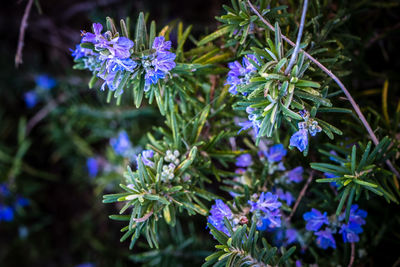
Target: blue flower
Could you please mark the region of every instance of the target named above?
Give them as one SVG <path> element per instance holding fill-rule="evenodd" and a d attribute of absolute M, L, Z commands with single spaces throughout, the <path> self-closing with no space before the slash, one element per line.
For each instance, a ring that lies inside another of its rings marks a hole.
<path fill-rule="evenodd" d="M 142 160 L 143 164 L 150 167 L 154 167 L 154 162 L 151 160 L 149 159 L 153 158 L 154 154 L 154 151 L 152 150 L 144 150 L 142 153 Z"/>
<path fill-rule="evenodd" d="M 276 191 L 276 195 L 277 194 L 279 199 L 285 201 L 286 201 L 287 205 L 290 207 L 294 200 L 294 198 L 290 192 L 289 191 L 285 192 L 280 188 L 279 187 Z"/>
<path fill-rule="evenodd" d="M 233 218 L 233 214 L 228 205 L 225 204 L 222 200 L 218 199 L 217 198 L 216 203 L 216 204 L 212 206 L 210 210 L 210 214 L 208 217 L 208 223 L 212 224 L 216 229 L 223 232 L 228 235 L 230 235 L 228 231 L 228 230 L 224 224 L 224 219 L 225 217 L 229 220 Z"/>
<path fill-rule="evenodd" d="M 125 37 L 118 37 L 111 39 L 106 47 L 113 57 L 119 58 L 120 59 L 124 59 L 129 58 L 131 54 L 130 49 L 134 46 L 134 42 L 129 39 Z"/>
<path fill-rule="evenodd" d="M 264 153 L 266 157 L 267 157 L 269 162 L 277 162 L 281 161 L 283 157 L 287 154 L 287 150 L 284 148 L 283 144 L 276 144 L 269 148 L 268 152 L 266 152 Z"/>
<path fill-rule="evenodd" d="M 1 204 L 0 205 L 0 222 L 3 221 L 9 222 L 13 220 L 14 218 L 14 213 L 13 209 L 9 206 L 8 206 Z"/>
<path fill-rule="evenodd" d="M 31 90 L 32 91 L 29 91 L 24 94 L 24 98 L 26 105 L 28 108 L 32 108 L 36 105 L 38 101 L 38 97 L 35 91 Z"/>
<path fill-rule="evenodd" d="M 117 138 L 111 138 L 110 140 L 110 144 L 114 150 L 117 155 L 120 155 L 125 157 L 128 156 L 132 149 L 132 145 L 129 139 L 128 135 L 125 131 L 121 131 L 118 136 Z"/>
<path fill-rule="evenodd" d="M 256 224 L 257 226 L 257 230 L 262 231 L 264 231 L 269 228 L 270 229 L 281 227 L 281 214 L 279 209 L 274 209 L 276 210 L 269 211 L 266 213 L 262 214 Z"/>
<path fill-rule="evenodd" d="M 77 44 L 74 51 L 71 48 L 71 54 L 74 58 L 74 60 L 76 60 L 93 55 L 95 55 L 95 52 L 91 49 L 81 47 L 80 44 Z"/>
<path fill-rule="evenodd" d="M 242 131 L 250 128 L 253 127 L 254 133 L 257 137 L 258 136 L 260 128 L 261 123 L 257 115 L 253 113 L 255 110 L 254 108 L 248 107 L 247 106 L 246 111 L 249 114 L 248 119 L 250 120 L 243 122 L 239 122 L 238 125 L 242 127 L 238 132 L 238 134 Z"/>
<path fill-rule="evenodd" d="M 291 136 L 290 141 L 290 146 L 295 147 L 297 147 L 299 151 L 303 152 L 307 147 L 308 145 L 308 133 L 306 129 L 300 129 L 300 130 L 296 132 Z"/>
<path fill-rule="evenodd" d="M 334 249 L 336 249 L 336 243 L 334 238 L 333 237 L 331 229 L 327 228 L 324 230 L 320 230 L 322 231 L 315 232 L 315 234 L 317 237 L 316 242 L 319 247 L 323 249 L 327 249 L 327 248 L 331 247 Z"/>
<path fill-rule="evenodd" d="M 247 153 L 240 156 L 236 159 L 236 166 L 239 167 L 247 167 L 252 165 L 253 163 L 252 158 L 250 154 Z"/>
<path fill-rule="evenodd" d="M 288 172 L 288 178 L 290 182 L 300 183 L 303 179 L 303 167 L 299 166 L 295 168 Z"/>
<path fill-rule="evenodd" d="M 306 227 L 307 230 L 310 231 L 317 231 L 325 224 L 329 225 L 329 221 L 327 217 L 327 213 L 325 211 L 323 215 L 320 211 L 319 211 L 313 208 L 312 207 L 312 211 L 304 213 L 303 216 L 304 220 L 307 222 Z"/>
<path fill-rule="evenodd" d="M 26 198 L 19 196 L 18 196 L 16 201 L 16 205 L 22 207 L 28 206 L 30 203 L 30 201 Z"/>
<path fill-rule="evenodd" d="M 172 49 L 171 48 L 171 41 L 165 41 L 165 39 L 162 35 L 154 39 L 152 47 L 155 51 L 152 55 L 144 56 L 142 59 L 142 65 L 145 70 L 145 91 L 149 90 L 151 85 L 157 83 L 159 79 L 164 79 L 167 75 L 176 65 L 175 61 L 176 55 L 168 50 Z"/>
<path fill-rule="evenodd" d="M 340 233 L 342 234 L 343 240 L 345 242 L 353 243 L 359 241 L 359 236 L 357 235 L 363 232 L 362 226 L 354 222 L 350 222 L 347 224 L 343 224 L 339 232 Z"/>
<path fill-rule="evenodd" d="M 83 37 L 81 42 L 84 43 L 93 43 L 96 47 L 97 48 L 103 48 L 107 47 L 108 43 L 107 39 L 104 37 L 102 33 L 103 27 L 100 23 L 93 23 L 92 27 L 94 33 L 87 32 L 83 32 Z"/>
<path fill-rule="evenodd" d="M 237 88 L 242 85 L 245 85 L 249 83 L 251 78 L 257 70 L 256 67 L 248 60 L 250 59 L 256 63 L 257 65 L 261 65 L 260 64 L 255 56 L 250 54 L 245 57 L 243 57 L 241 65 L 238 61 L 232 62 L 227 65 L 231 69 L 228 73 L 227 81 L 226 84 L 230 85 L 229 91 L 232 95 L 236 95 L 238 92 L 237 93 Z"/>
<path fill-rule="evenodd" d="M 269 212 L 277 209 L 282 205 L 278 200 L 278 196 L 273 194 L 270 192 L 264 193 L 266 192 L 262 192 L 260 195 L 259 199 L 255 202 L 249 200 L 248 202 L 251 206 L 251 212 L 255 212 L 255 211 L 259 210 L 265 213 L 269 213 Z"/>
<path fill-rule="evenodd" d="M 340 231 L 343 237 L 344 242 L 358 242 L 359 238 L 358 234 L 362 233 L 363 231 L 362 227 L 360 227 L 366 223 L 365 219 L 367 215 L 367 213 L 365 210 L 359 209 L 357 204 L 353 204 L 351 207 L 350 211 L 349 222 L 346 224 L 342 224 Z M 345 217 L 344 213 L 339 216 L 339 221 L 343 221 Z"/>
<path fill-rule="evenodd" d="M 90 177 L 92 177 L 92 178 L 97 176 L 99 169 L 99 163 L 97 159 L 92 157 L 88 158 L 86 163 L 88 172 Z"/>
<path fill-rule="evenodd" d="M 36 77 L 35 80 L 36 85 L 40 87 L 41 89 L 45 90 L 49 90 L 55 87 L 57 83 L 55 79 L 46 74 L 43 74 Z"/>
<path fill-rule="evenodd" d="M 160 37 L 155 37 L 153 43 L 152 48 L 156 50 L 156 52 L 162 52 L 169 51 L 171 48 L 171 41 L 165 41 L 165 40 L 164 36 L 158 36 Z"/>
<path fill-rule="evenodd" d="M 286 232 L 286 237 L 287 241 L 286 242 L 287 244 L 291 244 L 297 241 L 298 234 L 296 230 L 294 229 L 287 229 Z"/>

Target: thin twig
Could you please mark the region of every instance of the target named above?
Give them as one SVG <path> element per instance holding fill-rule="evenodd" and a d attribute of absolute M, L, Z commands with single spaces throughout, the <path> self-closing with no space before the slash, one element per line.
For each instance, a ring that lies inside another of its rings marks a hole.
<path fill-rule="evenodd" d="M 28 0 L 28 2 L 25 9 L 23 17 L 21 21 L 20 29 L 16 55 L 15 58 L 15 64 L 17 68 L 20 65 L 18 64 L 22 64 L 22 54 L 24 43 L 25 31 L 28 25 L 27 23 L 31 9 L 33 2 L 33 0 Z"/>
<path fill-rule="evenodd" d="M 351 255 L 350 260 L 348 266 L 349 267 L 351 267 L 353 265 L 355 258 L 355 243 L 352 242 L 351 245 Z"/>
<path fill-rule="evenodd" d="M 138 218 L 134 218 L 132 219 L 136 222 L 143 222 L 147 220 L 153 213 L 153 210 L 151 210 L 151 211 L 143 216 L 144 217 Z"/>
<path fill-rule="evenodd" d="M 302 35 L 304 27 L 308 4 L 308 0 L 304 0 L 302 13 L 301 18 L 301 20 L 298 33 L 295 47 L 294 51 L 292 55 L 289 63 L 288 66 L 285 71 L 284 74 L 287 75 L 289 74 L 292 68 L 295 63 L 297 56 L 300 50 L 300 47 Z"/>
<path fill-rule="evenodd" d="M 307 190 L 307 189 L 313 178 L 313 171 L 311 171 L 311 172 L 308 179 L 307 179 L 306 183 L 303 187 L 300 193 L 289 216 L 287 220 L 289 223 L 290 221 L 297 209 L 297 208 L 299 205 Z"/>
<path fill-rule="evenodd" d="M 299 50 L 304 53 L 304 55 L 320 68 L 322 70 L 337 83 L 337 84 L 344 93 L 354 109 L 362 123 L 366 129 L 375 145 L 379 144 L 379 141 L 357 104 L 349 92 L 344 85 L 337 76 L 336 76 L 328 69 L 312 56 L 302 49 Z M 271 31 L 275 31 L 274 27 L 265 19 L 261 15 L 257 10 L 251 3 L 250 0 L 246 0 L 248 4 L 253 11 L 260 19 Z M 397 171 L 389 160 L 386 160 L 385 162 L 394 174 L 400 179 L 400 173 Z M 296 45 L 289 38 L 282 34 L 282 39 L 283 39 L 292 46 Z"/>
<path fill-rule="evenodd" d="M 49 103 L 36 113 L 28 122 L 26 128 L 26 135 L 29 135 L 30 131 L 55 108 L 61 103 L 65 101 L 68 97 L 64 94 L 60 94 L 55 101 L 53 98 Z"/>

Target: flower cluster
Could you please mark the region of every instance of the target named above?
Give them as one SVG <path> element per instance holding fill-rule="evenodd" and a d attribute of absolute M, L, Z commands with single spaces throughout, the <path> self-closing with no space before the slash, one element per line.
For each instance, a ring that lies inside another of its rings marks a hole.
<path fill-rule="evenodd" d="M 210 224 L 214 226 L 217 230 L 221 231 L 228 235 L 230 235 L 224 223 L 224 218 L 228 219 L 230 221 L 232 220 L 234 216 L 231 210 L 228 205 L 225 204 L 222 200 L 218 199 L 217 198 L 215 205 L 212 206 L 210 210 L 210 215 L 207 220 Z"/>
<path fill-rule="evenodd" d="M 363 230 L 361 226 L 365 224 L 366 223 L 364 219 L 366 218 L 367 214 L 367 212 L 363 210 L 359 209 L 357 204 L 351 205 L 349 220 L 347 224 L 345 223 L 342 224 L 339 232 L 342 234 L 343 240 L 344 242 L 348 242 L 352 243 L 357 242 L 359 241 L 359 237 L 358 235 L 363 232 Z M 342 214 L 339 219 L 340 221 L 344 221 L 345 216 L 346 215 Z"/>
<path fill-rule="evenodd" d="M 324 224 L 329 225 L 330 223 L 327 216 L 327 214 L 325 211 L 323 214 L 318 210 L 313 208 L 310 212 L 306 212 L 303 216 L 304 220 L 307 222 L 306 225 L 306 229 L 309 231 L 314 231 L 317 238 L 316 242 L 318 246 L 324 249 L 326 249 L 329 247 L 336 248 L 336 243 L 334 237 L 333 239 L 332 231 L 331 229 L 327 227 L 323 230 L 319 230 Z"/>
<path fill-rule="evenodd" d="M 258 137 L 261 124 L 261 120 L 260 116 L 256 113 L 256 109 L 249 107 L 247 107 L 246 110 L 247 114 L 249 114 L 248 116 L 248 120 L 243 122 L 239 122 L 238 125 L 242 127 L 238 132 L 238 134 L 242 131 L 246 130 L 250 128 L 253 128 L 255 137 L 256 135 Z"/>
<path fill-rule="evenodd" d="M 155 38 L 149 53 L 134 54 L 134 42 L 128 38 L 120 36 L 118 33 L 113 34 L 109 31 L 102 33 L 103 29 L 102 25 L 98 23 L 93 23 L 93 33 L 89 32 L 82 32 L 82 36 L 81 44 L 93 44 L 93 50 L 85 46 L 77 45 L 75 50 L 71 53 L 75 61 L 81 63 L 83 68 L 92 71 L 96 76 L 104 81 L 100 89 L 104 91 L 107 86 L 110 91 L 118 90 L 118 94 L 123 94 L 123 88 L 127 82 L 126 76 L 130 79 L 136 77 L 140 71 L 144 71 L 145 75 L 145 85 L 144 90 L 148 91 L 151 85 L 157 83 L 159 79 L 164 79 L 167 75 L 175 66 L 175 54 L 169 51 L 171 48 L 171 42 L 166 40 L 163 36 Z"/>
<path fill-rule="evenodd" d="M 299 122 L 298 125 L 299 130 L 292 135 L 290 139 L 290 146 L 295 147 L 300 151 L 302 152 L 307 148 L 308 144 L 308 134 L 309 132 L 311 136 L 315 136 L 318 132 L 321 132 L 321 128 L 318 124 L 318 122 L 311 118 L 310 119 L 310 115 L 308 111 L 304 110 L 305 111 L 300 111 L 300 115 L 304 120 L 303 122 Z"/>
<path fill-rule="evenodd" d="M 229 70 L 226 84 L 230 85 L 229 92 L 233 95 L 235 95 L 239 92 L 237 91 L 241 86 L 249 84 L 251 77 L 258 71 L 254 64 L 259 65 L 260 64 L 255 56 L 250 54 L 242 58 L 242 64 L 238 61 L 232 62 L 228 64 Z M 243 93 L 245 96 L 246 94 L 244 91 Z"/>
<path fill-rule="evenodd" d="M 336 228 L 339 227 L 340 228 L 339 233 L 342 234 L 343 241 L 353 243 L 359 241 L 359 234 L 363 232 L 362 226 L 366 223 L 364 219 L 366 218 L 367 212 L 358 208 L 358 205 L 355 204 L 350 207 L 350 214 L 348 223 L 343 222 L 345 218 L 345 214 L 344 213 L 339 216 L 339 220 L 340 224 L 333 223 L 329 221 L 326 212 L 322 213 L 316 209 L 312 209 L 310 212 L 306 212 L 303 216 L 304 219 L 307 223 L 305 228 L 309 231 L 314 231 L 315 236 L 317 236 L 316 242 L 318 246 L 324 249 L 331 247 L 335 249 L 336 247 L 336 243 L 333 234 L 337 232 Z M 322 231 L 321 228 L 324 224 L 328 226 Z"/>
<path fill-rule="evenodd" d="M 304 170 L 303 167 L 299 166 L 293 169 L 288 172 L 288 182 L 300 183 L 303 179 L 303 174 Z"/>
<path fill-rule="evenodd" d="M 257 229 L 261 230 L 265 230 L 267 228 L 275 228 L 281 226 L 281 213 L 279 208 L 282 204 L 278 201 L 278 196 L 273 194 L 270 192 L 262 192 L 259 197 L 257 201 L 253 201 L 249 200 L 248 202 L 251 207 L 250 211 L 256 214 L 258 220 L 257 225 Z"/>
<path fill-rule="evenodd" d="M 142 57 L 141 63 L 144 68 L 145 72 L 145 86 L 144 91 L 148 91 L 151 85 L 157 83 L 159 79 L 164 79 L 171 69 L 172 70 L 176 65 L 174 62 L 176 55 L 168 50 L 172 49 L 171 48 L 171 41 L 165 41 L 165 37 L 161 36 L 155 38 L 152 47 L 155 52 L 149 55 Z"/>

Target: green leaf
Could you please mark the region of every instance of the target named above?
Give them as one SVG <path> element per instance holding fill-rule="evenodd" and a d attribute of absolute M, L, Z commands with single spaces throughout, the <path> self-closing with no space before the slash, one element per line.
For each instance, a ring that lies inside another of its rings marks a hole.
<path fill-rule="evenodd" d="M 229 33 L 230 29 L 230 27 L 228 26 L 221 28 L 218 30 L 208 35 L 202 39 L 197 43 L 197 46 L 201 46 L 216 39 L 221 36 L 225 35 L 225 34 Z"/>

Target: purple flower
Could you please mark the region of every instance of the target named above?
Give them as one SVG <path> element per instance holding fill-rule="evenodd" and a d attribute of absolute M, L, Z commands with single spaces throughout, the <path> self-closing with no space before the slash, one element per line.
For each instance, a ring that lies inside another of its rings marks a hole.
<path fill-rule="evenodd" d="M 329 223 L 326 212 L 325 211 L 323 215 L 319 210 L 312 208 L 312 211 L 304 213 L 303 216 L 304 220 L 307 222 L 306 227 L 307 230 L 310 231 L 317 231 L 325 224 L 329 225 Z"/>
<path fill-rule="evenodd" d="M 281 214 L 279 209 L 274 209 L 276 210 L 269 211 L 262 216 L 257 223 L 257 229 L 261 231 L 265 230 L 268 228 L 272 229 L 276 228 L 281 227 Z"/>
<path fill-rule="evenodd" d="M 367 213 L 365 210 L 359 209 L 357 204 L 353 204 L 355 205 L 352 205 L 350 211 L 349 222 L 346 224 L 342 224 L 340 231 L 343 237 L 344 242 L 358 242 L 359 238 L 358 234 L 362 233 L 363 231 L 362 227 L 360 227 L 366 223 L 365 219 L 367 215 Z M 343 221 L 345 217 L 344 213 L 339 216 L 339 221 Z"/>
<path fill-rule="evenodd" d="M 287 154 L 287 150 L 284 148 L 283 144 L 276 144 L 269 148 L 268 152 L 264 152 L 265 156 L 267 157 L 269 162 L 277 162 L 281 161 L 283 157 Z"/>
<path fill-rule="evenodd" d="M 121 131 L 118 136 L 117 138 L 112 138 L 110 139 L 110 143 L 116 154 L 119 155 L 126 157 L 132 149 L 132 146 L 128 136 L 126 132 L 125 131 Z"/>
<path fill-rule="evenodd" d="M 75 61 L 84 57 L 88 57 L 89 56 L 97 54 L 91 49 L 81 47 L 80 44 L 77 44 L 75 48 L 75 50 L 70 49 L 72 53 L 71 55 L 73 56 Z"/>
<path fill-rule="evenodd" d="M 105 47 L 107 45 L 107 41 L 101 33 L 103 29 L 103 26 L 99 23 L 93 23 L 92 27 L 94 33 L 86 32 L 83 33 L 83 35 L 82 42 L 93 43 L 93 44 L 98 45 L 100 44 L 101 47 Z"/>
<path fill-rule="evenodd" d="M 339 232 L 340 233 L 342 234 L 343 240 L 345 242 L 353 243 L 359 241 L 359 236 L 357 235 L 363 232 L 362 226 L 354 222 L 350 222 L 347 224 L 343 224 Z"/>
<path fill-rule="evenodd" d="M 157 83 L 159 79 L 164 79 L 167 75 L 176 65 L 175 61 L 176 55 L 168 50 L 172 49 L 171 48 L 171 41 L 165 41 L 165 37 L 161 36 L 155 38 L 152 47 L 156 52 L 152 54 L 147 56 L 142 57 L 142 65 L 145 70 L 145 91 L 150 90 L 150 86 Z"/>
<path fill-rule="evenodd" d="M 290 192 L 289 191 L 285 192 L 280 188 L 279 187 L 276 191 L 276 195 L 277 194 L 279 199 L 285 201 L 286 201 L 287 205 L 290 207 L 294 200 L 294 198 Z"/>
<path fill-rule="evenodd" d="M 150 167 L 154 167 L 154 162 L 151 160 L 149 159 L 153 158 L 154 154 L 154 151 L 152 150 L 145 150 L 143 151 L 142 152 L 142 160 L 143 164 Z"/>
<path fill-rule="evenodd" d="M 0 222 L 3 221 L 9 222 L 13 220 L 14 218 L 14 213 L 13 209 L 9 206 L 8 206 L 1 204 L 0 205 Z"/>
<path fill-rule="evenodd" d="M 257 70 L 256 67 L 248 60 L 250 59 L 256 63 L 257 65 L 261 65 L 260 64 L 257 59 L 254 55 L 248 55 L 242 58 L 242 64 L 239 63 L 239 61 L 232 62 L 227 65 L 231 69 L 228 73 L 227 81 L 226 84 L 230 85 L 229 91 L 232 95 L 236 95 L 238 93 L 237 90 L 238 86 L 245 85 L 249 83 L 250 79 Z"/>
<path fill-rule="evenodd" d="M 242 127 L 238 132 L 238 135 L 241 131 L 249 129 L 251 127 L 253 127 L 254 133 L 258 136 L 260 128 L 261 123 L 259 119 L 258 121 L 258 116 L 255 114 L 252 113 L 256 110 L 254 108 L 248 107 L 247 106 L 246 111 L 249 115 L 248 116 L 248 121 L 238 123 L 238 125 Z"/>
<path fill-rule="evenodd" d="M 125 37 L 118 37 L 111 39 L 108 43 L 107 49 L 111 54 L 113 56 L 120 59 L 125 59 L 130 57 L 131 53 L 130 54 L 130 49 L 134 46 L 134 42 L 129 39 Z"/>
<path fill-rule="evenodd" d="M 248 202 L 251 206 L 251 210 L 249 211 L 253 212 L 259 210 L 265 213 L 269 213 L 269 212 L 277 209 L 282 205 L 278 200 L 278 196 L 273 194 L 270 192 L 264 193 L 266 192 L 262 192 L 260 195 L 259 199 L 255 202 L 249 200 Z"/>
<path fill-rule="evenodd" d="M 156 84 L 157 83 L 159 79 L 163 79 L 166 77 L 164 72 L 160 71 L 162 70 L 148 69 L 146 72 L 145 77 L 145 81 L 146 85 L 144 91 L 146 92 L 150 89 L 150 85 L 152 84 Z"/>
<path fill-rule="evenodd" d="M 24 98 L 26 105 L 28 108 L 32 108 L 36 105 L 38 101 L 38 97 L 36 92 L 32 90 L 30 91 L 29 91 L 24 94 Z"/>
<path fill-rule="evenodd" d="M 99 163 L 97 159 L 93 157 L 89 157 L 91 158 L 88 158 L 86 164 L 89 175 L 92 178 L 97 176 L 99 169 Z"/>
<path fill-rule="evenodd" d="M 250 154 L 247 153 L 240 156 L 236 159 L 236 166 L 239 167 L 247 167 L 252 165 L 253 163 L 252 158 Z"/>
<path fill-rule="evenodd" d="M 210 214 L 208 217 L 208 223 L 212 224 L 216 229 L 223 232 L 229 236 L 230 235 L 227 228 L 225 227 L 224 222 L 224 220 L 225 216 L 228 220 L 233 218 L 233 214 L 228 205 L 225 204 L 222 200 L 218 199 L 217 198 L 216 203 L 216 204 L 212 206 L 210 210 Z"/>
<path fill-rule="evenodd" d="M 324 230 L 320 230 L 322 231 L 315 232 L 315 234 L 317 237 L 316 242 L 319 247 L 323 249 L 327 249 L 327 248 L 331 247 L 334 249 L 336 249 L 336 243 L 334 238 L 333 237 L 331 229 L 327 228 Z"/>
<path fill-rule="evenodd" d="M 303 179 L 303 167 L 299 166 L 295 168 L 288 172 L 288 178 L 290 182 L 300 183 Z"/>
<path fill-rule="evenodd" d="M 46 74 L 43 74 L 36 77 L 35 80 L 36 85 L 40 87 L 41 89 L 45 90 L 49 90 L 55 87 L 57 83 L 55 79 Z"/>
<path fill-rule="evenodd" d="M 156 52 L 162 52 L 169 51 L 171 48 L 171 41 L 165 41 L 165 40 L 164 36 L 158 36 L 160 37 L 155 37 L 153 43 L 152 48 L 156 50 Z"/>
<path fill-rule="evenodd" d="M 299 151 L 303 152 L 306 148 L 308 144 L 308 133 L 306 129 L 300 129 L 300 130 L 296 132 L 291 136 L 290 141 L 290 146 L 295 147 L 297 147 Z"/>
<path fill-rule="evenodd" d="M 169 52 L 159 52 L 158 51 L 157 56 L 152 62 L 155 69 L 155 71 L 161 70 L 162 72 L 166 73 L 173 69 L 176 65 L 174 61 L 176 57 L 177 56 L 173 53 Z"/>
<path fill-rule="evenodd" d="M 287 239 L 286 243 L 288 244 L 292 244 L 292 243 L 296 242 L 298 234 L 296 230 L 294 229 L 287 229 L 286 232 L 286 239 Z"/>

